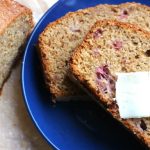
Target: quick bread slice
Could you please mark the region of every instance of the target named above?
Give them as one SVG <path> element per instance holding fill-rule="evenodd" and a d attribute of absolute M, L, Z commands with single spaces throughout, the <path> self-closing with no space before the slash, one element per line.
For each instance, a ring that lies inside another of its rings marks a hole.
<path fill-rule="evenodd" d="M 71 55 L 74 50 L 82 41 L 84 37 L 87 33 L 91 27 L 97 20 L 106 19 L 116 19 L 123 22 L 130 22 L 136 24 L 146 30 L 150 31 L 150 7 L 135 3 L 126 3 L 119 5 L 99 5 L 95 7 L 90 8 L 73 12 L 67 14 L 63 17 L 54 22 L 49 24 L 46 28 L 41 34 L 39 38 L 39 50 L 44 72 L 45 79 L 49 90 L 52 94 L 54 98 L 58 99 L 66 96 L 77 95 L 83 93 L 68 79 L 67 75 L 68 65 L 68 61 Z M 100 33 L 96 33 L 95 37 L 96 36 Z"/>
<path fill-rule="evenodd" d="M 130 24 L 107 20 L 98 21 L 92 28 L 87 35 L 82 43 L 74 52 L 71 58 L 70 63 L 70 70 L 73 75 L 73 79 L 80 82 L 80 85 L 88 91 L 93 97 L 95 99 L 108 111 L 112 114 L 112 116 L 124 125 L 144 143 L 150 148 L 150 118 L 130 119 L 121 119 L 115 97 L 115 85 L 117 77 L 115 73 L 124 72 L 131 72 L 146 71 L 150 71 L 150 33 L 142 30 L 135 26 Z M 99 34 L 95 39 L 95 35 Z"/>
<path fill-rule="evenodd" d="M 15 60 L 21 51 L 23 51 L 23 49 L 19 49 L 25 42 L 29 33 L 30 33 L 32 28 L 33 28 L 33 23 L 32 14 L 31 10 L 27 8 L 12 0 L 1 0 L 0 3 L 0 89 L 1 89 L 5 81 L 9 75 L 12 67 L 15 61 Z"/>
<path fill-rule="evenodd" d="M 41 60 L 43 66 L 44 74 L 47 86 L 50 92 L 52 93 L 53 99 L 60 100 L 58 99 L 63 100 L 63 97 L 74 96 L 79 95 L 83 95 L 83 92 L 71 82 L 67 75 L 68 66 L 68 62 L 71 54 L 75 47 L 80 43 L 92 24 L 95 22 L 92 18 L 94 17 L 94 20 L 96 20 L 95 15 L 96 17 L 95 11 L 93 10 L 98 10 L 98 9 L 102 10 L 104 15 L 106 11 L 110 12 L 110 8 L 111 9 L 109 5 L 101 5 L 96 8 L 89 8 L 84 10 L 80 10 L 76 12 L 71 12 L 67 14 L 63 17 L 54 22 L 49 24 L 40 36 L 39 39 L 39 45 L 38 43 Z"/>

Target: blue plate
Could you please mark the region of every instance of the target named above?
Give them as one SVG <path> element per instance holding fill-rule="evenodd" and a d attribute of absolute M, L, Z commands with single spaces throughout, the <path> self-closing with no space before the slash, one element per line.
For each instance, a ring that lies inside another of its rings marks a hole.
<path fill-rule="evenodd" d="M 48 23 L 53 21 L 70 11 L 74 11 L 78 9 L 85 8 L 99 4 L 103 3 L 114 4 L 118 4 L 127 1 L 125 0 L 60 0 L 44 15 L 35 28 L 28 42 L 25 53 L 23 61 L 22 74 L 22 85 L 23 93 L 26 105 L 33 121 L 40 132 L 50 145 L 52 145 L 55 149 L 66 150 L 142 150 L 143 148 L 140 143 L 136 141 L 136 139 L 121 126 L 104 113 L 102 109 L 93 102 L 77 102 L 59 103 L 55 106 L 51 105 L 50 101 L 51 97 L 45 88 L 43 78 L 41 72 L 40 65 L 36 49 L 35 48 L 39 35 L 47 25 Z M 145 4 L 150 5 L 150 1 L 146 0 L 137 0 L 135 1 Z"/>

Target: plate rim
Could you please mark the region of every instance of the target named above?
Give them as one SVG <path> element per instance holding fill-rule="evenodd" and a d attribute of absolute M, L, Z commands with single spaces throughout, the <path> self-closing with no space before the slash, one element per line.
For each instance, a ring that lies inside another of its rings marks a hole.
<path fill-rule="evenodd" d="M 26 109 L 27 109 L 27 112 L 33 123 L 33 124 L 41 136 L 48 144 L 50 146 L 54 149 L 59 150 L 60 150 L 46 135 L 42 130 L 38 124 L 38 123 L 35 118 L 32 112 L 29 104 L 27 99 L 28 99 L 27 97 L 25 81 L 24 78 L 25 80 L 25 64 L 27 56 L 28 50 L 29 52 L 30 45 L 35 33 L 36 33 L 39 28 L 39 27 L 43 21 L 49 14 L 54 9 L 58 6 L 66 1 L 67 0 L 57 0 L 57 2 L 52 5 L 42 16 L 39 21 L 38 21 L 33 29 L 33 30 L 30 35 L 26 44 L 24 53 L 21 66 L 21 90 Z M 135 1 L 136 3 L 136 0 Z"/>
<path fill-rule="evenodd" d="M 21 88 L 24 104 L 25 102 L 25 106 L 27 110 L 27 112 L 33 123 L 39 133 L 48 144 L 50 144 L 50 146 L 54 149 L 59 150 L 59 149 L 45 134 L 41 129 L 38 124 L 30 108 L 30 106 L 28 102 L 27 97 L 24 78 L 25 78 L 25 63 L 27 55 L 27 53 L 29 49 L 31 43 L 31 39 L 32 40 L 35 33 L 38 29 L 40 25 L 49 13 L 64 1 L 65 0 L 59 0 L 51 6 L 42 16 L 39 21 L 38 21 L 33 29 L 33 30 L 30 35 L 26 45 L 23 57 L 21 68 Z"/>

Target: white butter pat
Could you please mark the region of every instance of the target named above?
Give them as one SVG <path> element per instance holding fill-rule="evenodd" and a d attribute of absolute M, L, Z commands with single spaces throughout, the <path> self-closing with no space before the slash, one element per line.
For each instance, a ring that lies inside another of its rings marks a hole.
<path fill-rule="evenodd" d="M 150 72 L 135 72 L 133 73 L 118 73 L 118 78 L 116 84 L 116 100 L 119 107 L 119 111 L 121 118 L 135 118 L 150 117 Z"/>

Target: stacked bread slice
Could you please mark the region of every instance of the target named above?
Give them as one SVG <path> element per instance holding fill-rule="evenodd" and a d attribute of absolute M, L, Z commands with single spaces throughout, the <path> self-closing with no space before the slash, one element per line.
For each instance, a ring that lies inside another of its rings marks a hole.
<path fill-rule="evenodd" d="M 115 19 L 122 22 L 127 22 L 138 25 L 140 27 L 150 32 L 150 8 L 146 6 L 140 4 L 134 3 L 126 3 L 119 5 L 99 5 L 95 7 L 89 8 L 75 12 L 68 13 L 63 17 L 54 22 L 49 24 L 40 36 L 39 39 L 39 48 L 41 59 L 43 66 L 44 70 L 45 80 L 49 90 L 52 94 L 54 99 L 58 99 L 62 100 L 63 96 L 64 97 L 79 95 L 84 95 L 69 79 L 67 75 L 68 65 L 68 61 L 71 55 L 74 50 L 82 41 L 84 37 L 87 33 L 91 27 L 96 21 L 104 19 Z M 97 36 L 98 32 L 97 34 L 94 36 Z"/>
<path fill-rule="evenodd" d="M 49 24 L 39 37 L 39 51 L 44 73 L 46 84 L 54 99 L 59 99 L 60 101 L 62 97 L 67 97 L 79 95 L 85 95 L 80 88 L 69 79 L 71 77 L 75 82 L 79 83 L 81 87 L 96 99 L 112 116 L 126 127 L 134 134 L 150 149 L 150 118 L 130 119 L 122 119 L 119 114 L 118 107 L 115 98 L 115 92 L 116 72 L 127 72 L 146 71 L 150 71 L 150 7 L 135 3 L 124 3 L 126 4 L 114 5 L 100 5 L 75 12 L 69 13 L 63 17 L 54 22 Z"/>

